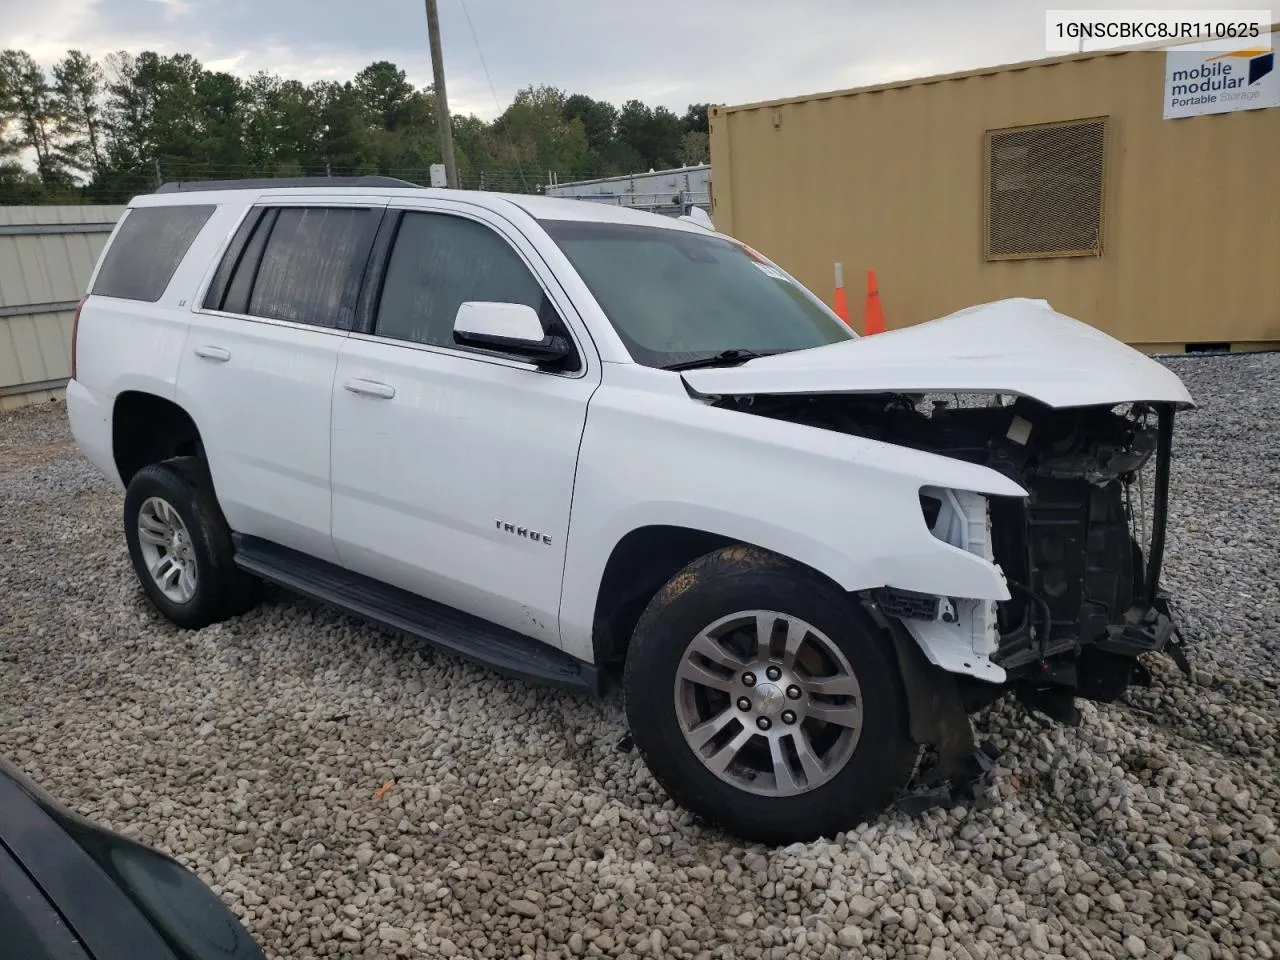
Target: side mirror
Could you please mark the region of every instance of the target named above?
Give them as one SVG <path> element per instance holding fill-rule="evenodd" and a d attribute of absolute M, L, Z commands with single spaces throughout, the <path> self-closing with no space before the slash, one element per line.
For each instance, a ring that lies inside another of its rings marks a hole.
<path fill-rule="evenodd" d="M 476 301 L 469 301 L 461 304 L 456 315 L 454 325 L 454 339 L 459 344 L 510 353 L 544 363 L 562 360 L 571 354 L 571 347 L 564 337 L 546 334 L 536 311 L 527 305 L 522 304 Z"/>

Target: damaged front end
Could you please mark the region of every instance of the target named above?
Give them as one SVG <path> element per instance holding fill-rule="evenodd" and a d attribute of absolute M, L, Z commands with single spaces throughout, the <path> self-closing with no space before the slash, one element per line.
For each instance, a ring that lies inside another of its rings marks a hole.
<path fill-rule="evenodd" d="M 1056 408 L 1026 397 L 1009 400 L 984 398 L 969 405 L 903 394 L 845 395 L 722 397 L 721 403 L 747 412 L 844 432 L 983 465 L 1012 479 L 1028 492 L 1027 498 L 993 497 L 934 487 L 921 488 L 919 504 L 934 537 L 999 565 L 1011 594 L 1003 601 L 937 596 L 885 586 L 868 592 L 864 599 L 890 629 L 916 642 L 903 644 L 900 667 L 914 701 L 913 734 L 931 753 L 917 775 L 915 800 L 944 801 L 937 784 L 959 784 L 964 794 L 991 768 L 990 750 L 975 751 L 967 714 L 1011 692 L 1030 707 L 1066 724 L 1078 722 L 1075 698 L 1109 702 L 1148 677 L 1138 658 L 1143 653 L 1167 651 L 1186 668 L 1160 578 L 1168 516 L 1168 492 L 1175 404 L 1137 403 Z"/>
<path fill-rule="evenodd" d="M 979 461 L 1019 482 L 1030 493 L 1026 499 L 971 497 L 987 505 L 991 540 L 990 556 L 1003 571 L 1013 596 L 996 607 L 990 659 L 1006 673 L 1005 682 L 1031 701 L 1059 704 L 1059 695 L 1105 701 L 1117 699 L 1132 681 L 1138 654 L 1163 650 L 1172 638 L 1173 623 L 1159 585 L 1167 524 L 1169 475 L 1174 411 L 1170 404 L 1053 409 L 1023 398 L 1010 405 L 935 409 L 929 418 L 940 440 L 932 442 L 917 434 L 935 452 Z M 926 488 L 921 494 L 926 512 L 939 511 L 935 534 L 954 543 L 956 497 Z M 994 693 L 986 686 L 969 688 L 970 698 L 980 701 Z"/>

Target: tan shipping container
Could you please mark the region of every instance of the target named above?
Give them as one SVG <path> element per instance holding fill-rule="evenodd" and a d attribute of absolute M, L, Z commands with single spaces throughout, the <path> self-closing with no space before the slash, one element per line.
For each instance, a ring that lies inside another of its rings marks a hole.
<path fill-rule="evenodd" d="M 865 271 L 875 269 L 888 327 L 916 324 L 980 302 L 1021 295 L 1046 299 L 1056 308 L 1148 350 L 1181 349 L 1188 343 L 1228 343 L 1237 349 L 1280 345 L 1280 107 L 1165 121 L 1161 115 L 1166 55 L 1146 50 L 1076 55 L 940 77 L 756 104 L 711 107 L 712 213 L 717 228 L 758 248 L 831 303 L 835 261 L 843 264 L 854 326 L 861 330 Z M 1018 221 L 1019 167 L 1031 155 L 1066 187 L 1069 202 L 1052 217 Z"/>

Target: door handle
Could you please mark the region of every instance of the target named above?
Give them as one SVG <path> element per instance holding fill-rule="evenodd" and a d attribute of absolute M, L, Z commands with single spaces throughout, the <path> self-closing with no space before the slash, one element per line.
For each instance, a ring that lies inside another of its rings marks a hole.
<path fill-rule="evenodd" d="M 395 388 L 388 384 L 357 378 L 351 378 L 344 381 L 344 388 L 351 393 L 383 399 L 392 399 L 395 395 Z"/>
<path fill-rule="evenodd" d="M 231 356 L 229 351 L 220 347 L 209 345 L 201 345 L 194 348 L 194 352 L 196 356 L 209 360 L 217 362 L 225 362 L 230 360 Z"/>

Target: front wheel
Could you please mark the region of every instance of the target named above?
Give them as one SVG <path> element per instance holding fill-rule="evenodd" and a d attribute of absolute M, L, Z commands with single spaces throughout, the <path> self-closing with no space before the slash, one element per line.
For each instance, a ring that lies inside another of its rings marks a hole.
<path fill-rule="evenodd" d="M 835 586 L 789 560 L 753 548 L 731 547 L 704 556 L 679 573 L 653 599 L 638 623 L 628 655 L 624 679 L 627 718 L 635 741 L 655 778 L 680 805 L 746 838 L 775 844 L 834 835 L 883 810 L 908 778 L 915 758 L 891 639 Z"/>

